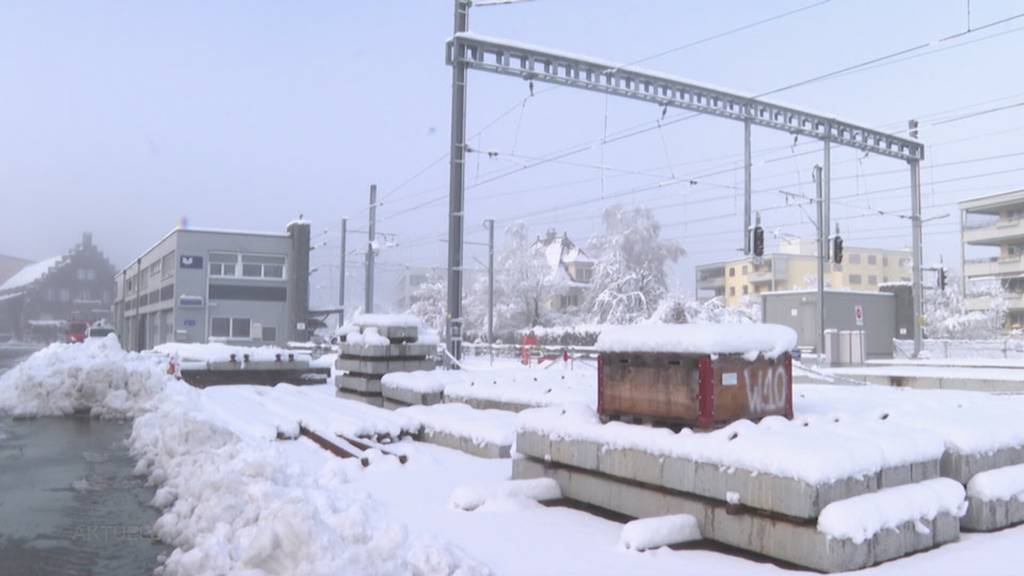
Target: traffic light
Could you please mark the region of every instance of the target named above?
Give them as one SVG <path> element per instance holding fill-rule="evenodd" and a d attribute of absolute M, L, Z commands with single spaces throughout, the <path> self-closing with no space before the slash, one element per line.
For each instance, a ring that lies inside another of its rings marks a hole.
<path fill-rule="evenodd" d="M 753 228 L 753 251 L 755 256 L 763 256 L 764 252 L 764 230 L 759 224 Z"/>
<path fill-rule="evenodd" d="M 938 286 L 941 291 L 945 291 L 946 285 L 947 275 L 945 267 L 940 267 L 938 271 Z"/>
<path fill-rule="evenodd" d="M 843 257 L 843 241 L 841 236 L 837 235 L 833 237 L 832 244 L 832 261 L 837 264 L 841 264 Z"/>

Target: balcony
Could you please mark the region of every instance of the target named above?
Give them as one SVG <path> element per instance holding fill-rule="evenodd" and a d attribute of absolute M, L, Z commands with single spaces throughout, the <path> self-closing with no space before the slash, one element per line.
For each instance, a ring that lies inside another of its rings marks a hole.
<path fill-rule="evenodd" d="M 724 289 L 725 283 L 725 275 L 719 276 L 700 276 L 698 280 L 698 287 L 702 289 L 706 289 L 710 290 L 715 289 Z"/>
<path fill-rule="evenodd" d="M 993 245 L 999 245 L 1017 239 L 1024 238 L 1024 219 L 1016 220 L 1000 220 L 993 224 L 976 227 L 968 227 L 963 230 L 964 241 L 968 244 Z"/>
<path fill-rule="evenodd" d="M 994 258 L 967 260 L 965 263 L 964 272 L 968 278 L 975 277 L 991 277 L 1024 274 L 1024 260 L 1019 256 L 1008 258 Z"/>
<path fill-rule="evenodd" d="M 965 309 L 970 312 L 984 312 L 992 309 L 992 299 L 988 296 L 967 297 L 964 302 Z M 1004 301 L 1008 310 L 1015 311 L 1024 310 L 1024 294 L 1010 292 L 1005 294 Z"/>

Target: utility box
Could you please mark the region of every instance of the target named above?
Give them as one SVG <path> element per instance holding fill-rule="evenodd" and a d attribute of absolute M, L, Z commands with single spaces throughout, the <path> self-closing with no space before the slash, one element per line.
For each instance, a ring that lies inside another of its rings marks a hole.
<path fill-rule="evenodd" d="M 742 419 L 756 420 L 772 414 L 792 418 L 792 361 L 790 353 L 796 342 L 796 333 L 785 326 L 749 325 L 676 325 L 636 326 L 604 332 L 598 340 L 598 412 L 604 420 L 631 419 L 658 425 L 682 425 L 708 429 Z"/>
<path fill-rule="evenodd" d="M 824 295 L 825 330 L 850 331 L 860 331 L 864 333 L 861 347 L 864 359 L 879 358 L 891 358 L 893 354 L 893 340 L 896 335 L 896 297 L 892 293 L 844 290 L 825 290 Z M 762 318 L 764 322 L 786 325 L 798 332 L 799 346 L 812 348 L 819 353 L 818 320 L 816 303 L 818 294 L 814 289 L 799 291 L 773 292 L 762 293 Z"/>

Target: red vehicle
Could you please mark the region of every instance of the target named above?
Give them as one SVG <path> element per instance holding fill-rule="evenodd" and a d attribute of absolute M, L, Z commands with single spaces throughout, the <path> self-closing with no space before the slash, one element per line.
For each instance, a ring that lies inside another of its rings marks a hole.
<path fill-rule="evenodd" d="M 68 343 L 81 343 L 86 339 L 90 323 L 82 321 L 73 321 L 68 323 L 65 333 L 65 341 Z"/>

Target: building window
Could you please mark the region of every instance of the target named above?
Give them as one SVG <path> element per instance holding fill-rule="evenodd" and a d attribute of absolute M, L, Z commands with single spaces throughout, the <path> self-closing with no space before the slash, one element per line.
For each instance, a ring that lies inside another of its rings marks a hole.
<path fill-rule="evenodd" d="M 876 265 L 877 263 L 877 257 L 874 255 L 868 255 L 868 256 L 867 260 L 869 265 Z"/>
<path fill-rule="evenodd" d="M 232 318 L 231 327 L 232 338 L 251 338 L 251 321 L 247 318 Z"/>
<path fill-rule="evenodd" d="M 276 341 L 276 327 L 270 326 L 263 326 L 262 329 L 261 339 L 265 342 L 272 342 Z"/>
<path fill-rule="evenodd" d="M 871 285 L 877 285 L 877 276 L 875 275 L 869 275 L 868 278 L 868 284 Z"/>
<path fill-rule="evenodd" d="M 742 288 L 742 291 L 743 295 L 747 295 L 749 292 L 749 287 L 748 285 L 744 285 Z"/>
<path fill-rule="evenodd" d="M 59 300 L 62 302 L 70 302 L 70 290 L 66 288 L 62 288 L 59 292 Z"/>
<path fill-rule="evenodd" d="M 748 274 L 748 267 L 747 265 L 743 265 L 742 268 L 742 274 L 744 275 Z"/>
<path fill-rule="evenodd" d="M 730 277 L 734 277 L 735 275 L 735 267 L 730 267 L 729 270 L 729 275 Z"/>
<path fill-rule="evenodd" d="M 149 275 L 152 277 L 157 277 L 161 276 L 161 261 L 157 261 L 157 262 L 151 265 L 149 269 Z"/>
<path fill-rule="evenodd" d="M 860 264 L 861 262 L 861 258 L 859 254 L 851 254 L 849 258 L 850 264 Z"/>
<path fill-rule="evenodd" d="M 282 256 L 277 256 L 225 254 L 210 253 L 210 275 L 218 277 L 239 277 L 257 279 L 285 279 L 286 258 Z"/>
<path fill-rule="evenodd" d="M 220 338 L 230 338 L 230 330 L 231 320 L 228 318 L 219 318 L 215 317 L 211 319 L 211 337 Z"/>
<path fill-rule="evenodd" d="M 226 277 L 236 277 L 238 254 L 223 254 L 211 253 L 209 257 L 210 265 L 210 270 L 209 272 L 211 276 Z"/>
<path fill-rule="evenodd" d="M 883 266 L 887 266 L 886 267 L 889 265 L 889 260 L 887 256 L 883 256 Z"/>
<path fill-rule="evenodd" d="M 851 274 L 849 277 L 849 281 L 851 285 L 858 285 L 862 284 L 862 279 L 861 275 L 857 274 Z"/>
<path fill-rule="evenodd" d="M 210 333 L 212 338 L 222 338 L 247 339 L 251 337 L 251 320 L 248 318 L 237 318 L 215 317 L 211 319 L 211 329 Z"/>
<path fill-rule="evenodd" d="M 162 271 L 162 279 L 167 280 L 174 277 L 175 265 L 175 252 L 173 251 L 162 257 L 161 267 Z"/>
<path fill-rule="evenodd" d="M 729 288 L 730 296 L 734 296 L 736 295 L 736 291 L 735 286 L 732 286 Z"/>

